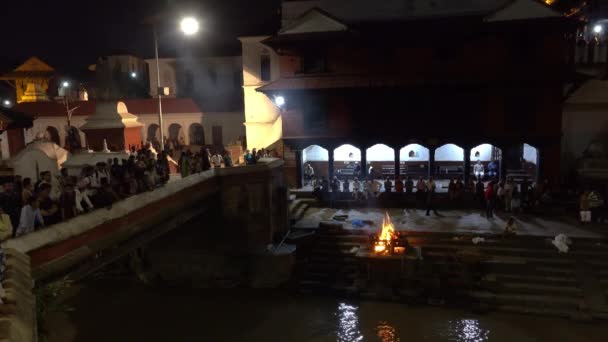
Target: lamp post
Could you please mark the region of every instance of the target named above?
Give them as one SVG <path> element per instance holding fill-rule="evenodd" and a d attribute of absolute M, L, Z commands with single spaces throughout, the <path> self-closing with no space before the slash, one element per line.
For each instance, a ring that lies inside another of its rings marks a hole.
<path fill-rule="evenodd" d="M 154 23 L 153 28 L 154 41 L 157 84 L 158 112 L 159 127 L 160 133 L 160 141 L 161 151 L 164 151 L 165 147 L 164 146 L 163 120 L 162 103 L 162 97 L 165 89 L 161 86 L 160 73 L 160 67 L 158 47 L 158 40 L 157 27 Z M 184 17 L 180 22 L 180 28 L 183 34 L 189 36 L 193 35 L 197 33 L 199 29 L 199 21 L 192 17 Z"/>

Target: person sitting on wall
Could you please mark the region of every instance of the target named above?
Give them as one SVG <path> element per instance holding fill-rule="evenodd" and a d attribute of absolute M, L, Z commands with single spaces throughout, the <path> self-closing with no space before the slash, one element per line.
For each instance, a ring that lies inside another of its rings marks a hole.
<path fill-rule="evenodd" d="M 473 172 L 476 178 L 480 180 L 484 177 L 484 171 L 485 169 L 483 164 L 478 160 L 474 166 L 473 167 Z"/>
<path fill-rule="evenodd" d="M 226 167 L 233 167 L 233 163 L 231 155 L 229 151 L 224 151 L 224 157 L 223 155 L 224 165 Z"/>
<path fill-rule="evenodd" d="M 342 192 L 346 193 L 350 192 L 350 184 L 348 176 L 344 181 L 342 185 Z"/>
<path fill-rule="evenodd" d="M 353 183 L 353 198 L 357 201 L 361 199 L 362 198 L 361 189 L 361 184 L 357 177 L 355 177 Z"/>
<path fill-rule="evenodd" d="M 497 177 L 498 175 L 498 163 L 495 161 L 491 161 L 488 165 L 488 176 L 492 178 Z"/>
<path fill-rule="evenodd" d="M 460 177 L 456 180 L 455 187 L 455 197 L 457 200 L 461 200 L 462 199 L 464 194 L 465 186 L 463 182 L 461 177 Z"/>
<path fill-rule="evenodd" d="M 34 231 L 37 224 L 41 227 L 44 227 L 45 223 L 43 218 L 39 209 L 39 205 L 38 200 L 35 196 L 30 196 L 27 200 L 26 204 L 22 208 L 18 227 L 16 231 L 16 236 L 18 237 L 29 233 Z"/>
<path fill-rule="evenodd" d="M 406 181 L 404 185 L 405 185 L 405 189 L 407 194 L 411 194 L 413 191 L 414 183 L 411 176 L 408 176 Z"/>
<path fill-rule="evenodd" d="M 401 178 L 402 177 L 397 177 L 396 181 L 395 182 L 395 192 L 399 193 L 403 193 L 404 191 L 404 183 Z"/>
<path fill-rule="evenodd" d="M 393 184 L 390 179 L 391 178 L 387 177 L 384 183 L 384 186 L 385 192 L 389 193 L 392 192 Z"/>
<path fill-rule="evenodd" d="M 356 177 L 360 177 L 361 171 L 361 164 L 360 166 L 359 162 L 355 162 L 355 164 L 353 170 L 353 175 Z"/>
<path fill-rule="evenodd" d="M 304 168 L 304 184 L 305 186 L 309 184 L 311 180 L 315 173 L 313 168 L 310 163 L 307 163 Z"/>

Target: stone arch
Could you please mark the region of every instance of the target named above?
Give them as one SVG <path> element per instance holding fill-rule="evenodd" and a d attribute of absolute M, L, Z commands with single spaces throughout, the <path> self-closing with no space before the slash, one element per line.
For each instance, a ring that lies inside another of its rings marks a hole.
<path fill-rule="evenodd" d="M 48 126 L 46 129 L 45 136 L 48 140 L 53 142 L 58 145 L 60 145 L 61 144 L 60 139 L 59 132 L 57 128 L 53 126 Z"/>
<path fill-rule="evenodd" d="M 302 168 L 303 186 L 311 186 L 311 177 L 307 174 L 306 169 L 308 164 L 312 168 L 314 177 L 321 178 L 329 178 L 329 151 L 321 146 L 316 145 L 312 145 L 305 148 L 302 152 Z"/>
<path fill-rule="evenodd" d="M 382 179 L 387 177 L 394 178 L 395 174 L 395 153 L 394 149 L 384 144 L 376 144 L 366 150 L 366 161 L 367 163 L 365 167 L 368 169 L 368 175 L 378 179 Z"/>
<path fill-rule="evenodd" d="M 471 149 L 469 158 L 471 163 L 470 170 L 472 176 L 475 176 L 476 179 L 487 180 L 495 178 L 501 179 L 502 150 L 496 146 L 486 143 L 477 146 Z"/>
<path fill-rule="evenodd" d="M 450 143 L 438 147 L 435 151 L 435 167 L 434 174 L 436 179 L 443 179 L 458 178 L 464 176 L 464 149 L 457 145 Z"/>
<path fill-rule="evenodd" d="M 200 123 L 194 123 L 190 125 L 189 130 L 189 137 L 190 145 L 197 145 L 201 146 L 205 145 L 205 141 L 204 128 Z"/>
<path fill-rule="evenodd" d="M 344 144 L 334 149 L 334 174 L 340 179 L 351 178 L 356 177 L 361 178 L 363 173 L 362 171 L 361 158 L 361 150 L 353 145 L 348 144 Z"/>
<path fill-rule="evenodd" d="M 429 174 L 430 150 L 422 145 L 413 143 L 401 148 L 400 153 L 400 175 L 403 177 L 411 177 L 415 179 L 420 177 L 427 178 Z"/>
<path fill-rule="evenodd" d="M 530 144 L 525 143 L 523 144 L 521 161 L 522 163 L 522 168 L 526 174 L 530 177 L 532 181 L 538 181 L 539 152 L 538 149 Z"/>
<path fill-rule="evenodd" d="M 175 144 L 181 146 L 181 145 L 185 145 L 185 135 L 184 133 L 181 125 L 176 123 L 172 123 L 168 128 L 168 139 L 174 143 Z"/>

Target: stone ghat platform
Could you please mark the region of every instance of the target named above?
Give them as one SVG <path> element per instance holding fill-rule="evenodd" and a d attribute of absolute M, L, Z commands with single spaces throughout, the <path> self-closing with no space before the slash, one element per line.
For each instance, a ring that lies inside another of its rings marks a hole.
<path fill-rule="evenodd" d="M 608 319 L 608 308 L 606 300 L 608 293 L 608 241 L 596 238 L 573 238 L 571 249 L 567 254 L 560 254 L 547 237 L 533 236 L 520 236 L 504 239 L 497 235 L 484 235 L 485 241 L 475 245 L 471 239 L 476 235 L 450 233 L 405 231 L 410 247 L 409 254 L 379 257 L 369 251 L 371 246 L 369 232 L 344 229 L 340 223 L 323 224 L 313 233 L 292 240 L 298 247 L 294 285 L 297 290 L 304 293 L 326 293 L 369 299 L 397 301 L 409 304 L 425 304 L 465 306 L 477 311 L 490 311 L 495 310 L 520 313 L 565 317 L 580 320 Z"/>

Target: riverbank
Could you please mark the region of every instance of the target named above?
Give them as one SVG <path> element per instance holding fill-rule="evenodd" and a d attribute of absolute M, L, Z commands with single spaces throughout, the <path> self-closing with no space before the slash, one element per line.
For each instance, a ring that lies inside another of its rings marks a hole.
<path fill-rule="evenodd" d="M 259 341 L 324 342 L 379 341 L 383 342 L 412 341 L 494 341 L 499 342 L 554 341 L 601 342 L 608 334 L 608 325 L 579 323 L 568 320 L 493 313 L 485 315 L 477 315 L 466 311 L 432 307 L 412 307 L 401 304 L 370 301 L 353 301 L 321 296 L 296 296 L 277 290 L 268 291 L 235 289 L 225 290 L 177 290 L 147 287 L 137 282 L 123 279 L 104 280 L 92 279 L 74 285 L 62 300 L 75 311 L 49 316 L 50 342 L 109 341 L 121 342 L 154 341 L 203 341 L 232 342 Z"/>

